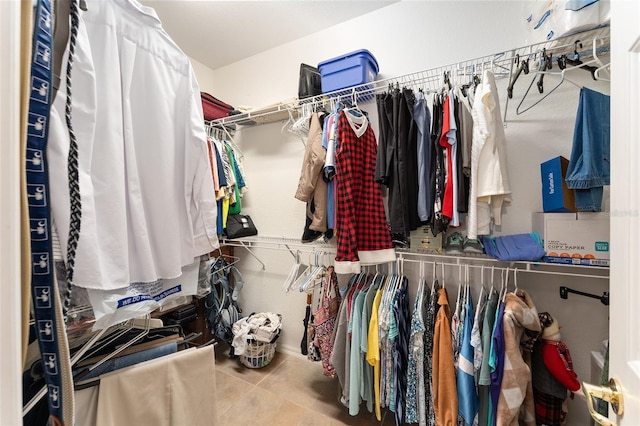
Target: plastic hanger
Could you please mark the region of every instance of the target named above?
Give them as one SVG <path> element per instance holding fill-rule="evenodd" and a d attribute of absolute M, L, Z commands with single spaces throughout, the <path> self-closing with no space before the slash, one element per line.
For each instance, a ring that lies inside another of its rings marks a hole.
<path fill-rule="evenodd" d="M 582 49 L 582 44 L 578 39 L 574 44 L 574 54 L 572 58 L 567 58 L 567 63 L 573 66 L 577 66 L 580 68 L 590 72 L 593 79 L 596 80 L 594 73 L 597 68 L 603 64 L 597 57 L 597 53 L 592 60 L 586 62 L 580 61 L 580 56 L 578 52 L 578 46 Z M 594 63 L 599 66 L 589 65 L 590 63 Z M 595 50 L 595 40 L 594 41 L 594 52 Z"/>
<path fill-rule="evenodd" d="M 517 277 L 518 268 L 515 268 L 514 271 L 514 287 L 515 285 L 514 294 L 517 294 L 515 295 L 520 296 L 520 295 L 518 284 Z"/>
<path fill-rule="evenodd" d="M 288 126 L 294 126 L 292 125 L 296 122 L 295 121 L 293 117 L 292 109 L 290 108 L 286 108 L 288 113 L 288 118 L 287 120 L 281 128 L 281 135 L 286 130 Z"/>
<path fill-rule="evenodd" d="M 458 292 L 456 302 L 456 306 L 455 313 L 454 315 L 459 317 L 461 297 L 463 298 L 464 297 L 462 293 L 464 292 L 463 287 L 464 287 L 462 281 L 462 264 L 458 264 L 459 268 L 458 279 Z"/>
<path fill-rule="evenodd" d="M 308 267 L 305 272 L 305 273 L 301 275 L 298 281 L 298 288 L 300 292 L 304 292 L 307 285 L 316 271 L 317 265 L 317 252 L 312 252 L 316 258 L 316 262 L 312 263 L 310 256 L 309 258 Z M 311 256 L 311 253 L 308 255 Z"/>
<path fill-rule="evenodd" d="M 103 358 L 98 362 L 89 368 L 89 371 L 92 371 L 99 366 L 132 345 L 140 340 L 148 334 L 150 329 L 150 314 L 146 314 L 144 318 L 145 319 L 144 326 L 141 332 L 130 340 L 125 343 Z"/>
<path fill-rule="evenodd" d="M 394 275 L 394 283 L 392 293 L 393 295 L 398 290 L 401 279 L 400 280 L 401 274 L 400 276 L 401 265 L 400 265 L 402 258 L 397 258 L 395 263 L 396 269 Z"/>
<path fill-rule="evenodd" d="M 431 289 L 431 294 L 433 295 L 435 291 L 435 285 L 438 281 L 437 274 L 437 262 L 434 261 L 433 264 L 433 272 L 432 270 L 433 279 Z"/>
<path fill-rule="evenodd" d="M 596 63 L 597 67 L 593 74 L 594 78 L 597 80 L 606 81 L 610 81 L 610 63 L 605 64 L 598 56 L 597 51 L 598 47 L 597 46 L 599 41 L 602 41 L 602 39 L 594 38 L 593 43 L 593 57 Z M 609 73 L 607 78 L 600 74 L 604 72 Z"/>
<path fill-rule="evenodd" d="M 215 270 L 211 270 L 216 268 L 221 269 L 226 269 L 240 261 L 240 257 L 227 254 L 223 253 L 220 249 L 216 249 L 213 253 L 218 252 L 218 255 L 214 254 L 212 261 L 213 261 L 210 268 L 210 273 L 216 272 Z M 228 262 L 230 258 L 231 262 Z"/>
<path fill-rule="evenodd" d="M 80 379 L 91 371 L 92 371 L 96 368 L 145 337 L 149 333 L 150 327 L 150 315 L 146 314 L 144 317 L 144 322 L 142 330 L 124 343 L 118 346 L 111 352 L 103 357 L 102 359 L 74 377 L 74 379 Z M 130 331 L 134 329 L 134 320 L 129 320 L 124 323 L 125 327 L 118 326 L 115 333 L 99 344 L 89 352 L 84 354 L 80 361 L 90 358 L 98 352 L 105 348 Z"/>
<path fill-rule="evenodd" d="M 287 292 L 291 291 L 296 285 L 297 280 L 306 272 L 311 272 L 306 269 L 304 264 L 300 260 L 300 255 L 299 251 L 296 251 L 295 262 L 291 269 L 289 274 L 285 281 L 283 287 L 283 291 Z"/>
<path fill-rule="evenodd" d="M 495 290 L 494 283 L 495 283 L 494 278 L 494 273 L 495 271 L 494 266 L 491 266 L 491 274 L 490 276 L 491 286 L 489 295 L 491 296 Z"/>
<path fill-rule="evenodd" d="M 520 62 L 520 55 L 516 53 L 515 63 L 516 61 L 517 67 L 515 73 L 515 75 L 512 80 L 511 80 L 507 89 L 508 97 L 510 100 L 513 96 L 513 89 L 515 84 L 522 72 L 525 74 L 529 74 L 529 59 L 524 59 Z"/>
<path fill-rule="evenodd" d="M 291 123 L 290 127 L 288 127 L 288 131 L 293 134 L 297 136 L 301 139 L 302 144 L 306 146 L 305 139 L 304 137 L 308 134 L 309 130 L 310 122 L 311 117 L 314 112 L 314 105 L 309 103 L 305 103 L 301 105 L 301 111 L 300 115 L 297 120 L 294 121 L 291 108 L 287 108 L 289 115 L 289 119 L 284 125 L 281 132 L 286 128 L 289 123 Z"/>
<path fill-rule="evenodd" d="M 484 268 L 482 265 L 481 270 L 481 286 L 477 304 L 476 311 L 476 317 L 478 314 L 479 310 L 482 299 L 483 301 L 483 296 L 485 292 L 484 281 Z"/>
<path fill-rule="evenodd" d="M 546 71 L 552 69 L 553 58 L 551 53 L 547 54 L 546 49 L 547 48 L 543 48 L 539 62 L 538 70 Z M 544 91 L 544 86 L 543 82 L 545 74 L 540 74 L 538 81 L 536 84 L 539 92 L 541 95 Z M 532 82 L 536 79 L 534 78 Z"/>
<path fill-rule="evenodd" d="M 502 301 L 503 301 L 503 296 L 505 284 L 504 275 L 504 270 L 505 269 L 501 270 L 500 282 L 501 286 L 500 284 L 499 300 Z"/>
<path fill-rule="evenodd" d="M 607 63 L 597 68 L 594 72 L 594 76 L 597 80 L 602 81 L 610 81 L 610 63 Z M 604 71 L 605 72 L 609 74 L 609 77 L 605 77 L 601 75 Z"/>
<path fill-rule="evenodd" d="M 393 288 L 395 283 L 395 279 L 394 270 L 395 262 L 389 262 L 389 274 L 387 275 L 387 279 L 384 286 L 382 298 L 381 302 L 381 306 L 387 307 L 390 302 L 391 293 L 393 293 Z"/>
<path fill-rule="evenodd" d="M 223 133 L 221 136 L 220 141 L 224 140 L 229 143 L 234 152 L 236 160 L 239 162 L 242 162 L 244 158 L 244 155 L 235 142 L 233 137 L 224 124 L 225 123 L 220 123 L 221 129 Z M 226 138 L 224 137 L 226 134 Z"/>
<path fill-rule="evenodd" d="M 559 72 L 549 71 L 537 71 L 537 74 L 560 75 L 560 81 L 550 90 L 546 94 L 529 106 L 524 109 L 521 108 L 531 89 L 534 79 L 532 81 L 520 102 L 516 108 L 516 114 L 519 115 L 524 113 L 536 106 L 550 95 L 564 83 L 565 81 L 570 83 L 579 88 L 584 87 L 567 77 L 567 73 L 573 70 L 581 68 L 583 65 L 579 65 L 568 67 L 566 66 L 568 58 L 564 55 L 557 59 L 558 66 L 561 70 Z"/>
<path fill-rule="evenodd" d="M 469 266 L 467 263 L 465 266 L 465 304 L 468 304 L 470 301 L 470 292 L 469 271 Z"/>
<path fill-rule="evenodd" d="M 95 343 L 91 350 L 85 352 L 85 354 L 77 361 L 80 362 L 85 359 L 89 358 L 93 356 L 118 339 L 133 329 L 133 321 L 126 321 L 119 324 L 112 329 L 106 336 L 102 337 L 99 341 Z"/>
<path fill-rule="evenodd" d="M 451 73 L 450 71 L 446 71 L 443 73 L 444 87 L 447 91 L 450 90 L 451 90 L 452 86 L 450 78 Z"/>
<path fill-rule="evenodd" d="M 352 88 L 351 98 L 352 108 L 348 109 L 350 110 L 355 109 L 353 110 L 358 110 L 358 96 L 356 91 L 354 86 L 354 88 Z"/>
<path fill-rule="evenodd" d="M 507 267 L 505 272 L 503 269 L 503 277 L 504 287 L 502 291 L 501 298 L 502 302 L 504 303 L 506 299 L 506 296 L 508 292 L 508 286 L 509 272 L 509 268 Z"/>
<path fill-rule="evenodd" d="M 326 268 L 321 260 L 324 256 L 325 252 L 315 252 L 315 264 L 313 268 L 311 273 L 306 281 L 305 290 L 303 291 L 311 291 L 317 287 L 322 285 L 323 280 L 325 276 Z"/>
<path fill-rule="evenodd" d="M 531 109 L 548 97 L 552 93 L 566 81 L 581 89 L 583 86 L 573 81 L 567 77 L 567 73 L 579 69 L 585 70 L 590 72 L 595 81 L 597 78 L 598 67 L 605 66 L 597 55 L 597 40 L 594 38 L 593 49 L 593 58 L 586 61 L 582 61 L 577 50 L 579 46 L 583 46 L 578 39 L 575 43 L 574 52 L 571 58 L 566 55 L 559 56 L 556 61 L 560 70 L 559 72 L 549 71 L 545 70 L 541 71 L 536 71 L 536 74 L 560 75 L 560 81 L 549 91 L 542 97 L 531 105 L 524 109 L 521 108 L 532 85 L 530 85 L 516 109 L 516 114 L 519 115 Z M 599 65 L 595 68 L 593 64 Z"/>
<path fill-rule="evenodd" d="M 420 318 L 422 318 L 422 309 L 424 298 L 424 292 L 426 284 L 425 275 L 425 263 L 422 261 L 420 261 L 419 266 L 419 281 L 417 294 L 416 296 L 417 300 L 417 304 L 419 311 L 418 313 Z"/>

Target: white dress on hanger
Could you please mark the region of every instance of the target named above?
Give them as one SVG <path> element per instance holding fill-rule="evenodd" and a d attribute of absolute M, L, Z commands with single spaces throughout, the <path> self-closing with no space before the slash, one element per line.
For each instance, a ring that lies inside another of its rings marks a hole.
<path fill-rule="evenodd" d="M 502 206 L 510 201 L 511 192 L 508 178 L 505 145 L 505 136 L 495 81 L 495 77 L 491 71 L 485 70 L 482 83 L 476 90 L 476 96 L 472 111 L 474 120 L 469 210 L 468 239 L 475 239 L 479 235 L 488 235 L 492 232 L 490 226 L 492 217 L 495 225 L 501 225 Z"/>

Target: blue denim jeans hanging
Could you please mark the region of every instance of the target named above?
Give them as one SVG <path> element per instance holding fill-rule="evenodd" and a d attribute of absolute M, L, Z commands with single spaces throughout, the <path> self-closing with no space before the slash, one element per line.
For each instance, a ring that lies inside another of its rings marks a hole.
<path fill-rule="evenodd" d="M 572 151 L 566 177 L 567 187 L 575 189 L 576 206 L 579 211 L 600 211 L 602 202 L 603 186 L 610 184 L 610 96 L 585 88 L 581 88 L 580 97 L 574 132 Z"/>

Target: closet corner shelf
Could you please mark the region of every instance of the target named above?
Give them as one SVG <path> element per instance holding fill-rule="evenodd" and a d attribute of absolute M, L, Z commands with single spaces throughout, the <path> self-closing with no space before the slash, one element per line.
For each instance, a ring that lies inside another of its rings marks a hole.
<path fill-rule="evenodd" d="M 287 102 L 281 102 L 273 105 L 257 108 L 253 110 L 220 118 L 215 120 L 211 120 L 208 124 L 215 126 L 245 125 L 249 126 L 261 124 L 266 124 L 274 122 L 298 118 L 298 107 L 299 103 L 297 99 Z"/>

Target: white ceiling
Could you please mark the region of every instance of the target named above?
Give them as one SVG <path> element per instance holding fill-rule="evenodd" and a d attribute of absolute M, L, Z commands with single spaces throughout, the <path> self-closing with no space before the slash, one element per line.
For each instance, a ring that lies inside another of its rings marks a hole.
<path fill-rule="evenodd" d="M 372 1 L 354 0 L 332 1 L 307 0 L 287 1 L 234 1 L 204 0 L 198 1 L 176 0 L 144 0 L 140 2 L 155 9 L 167 32 L 186 54 L 212 69 L 216 69 L 302 37 L 370 12 L 396 2 L 400 0 Z"/>

